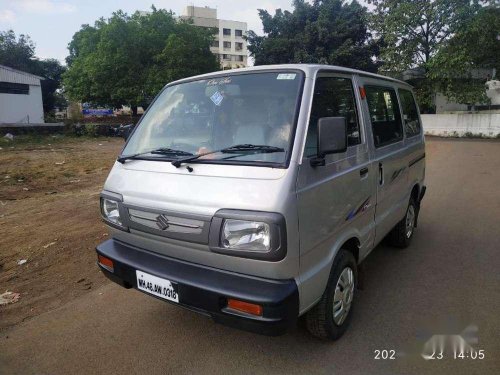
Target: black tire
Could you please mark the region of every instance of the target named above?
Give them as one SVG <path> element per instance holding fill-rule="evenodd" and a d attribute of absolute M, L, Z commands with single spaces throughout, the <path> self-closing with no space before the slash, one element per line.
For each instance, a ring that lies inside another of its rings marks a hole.
<path fill-rule="evenodd" d="M 400 248 L 406 248 L 410 245 L 414 232 L 416 225 L 418 214 L 418 207 L 414 199 L 410 197 L 410 199 L 405 215 L 401 221 L 393 228 L 389 235 L 389 243 L 393 246 Z M 412 229 L 410 235 L 408 236 L 407 220 L 411 210 L 413 210 L 413 216 L 414 216 Z"/>
<path fill-rule="evenodd" d="M 349 325 L 351 319 L 355 293 L 357 282 L 357 263 L 352 253 L 346 250 L 340 250 L 334 261 L 326 289 L 321 299 L 305 316 L 306 326 L 309 332 L 313 335 L 321 339 L 336 340 L 340 338 L 344 333 Z M 334 319 L 334 295 L 339 277 L 346 268 L 351 268 L 353 275 L 354 288 L 350 305 L 347 315 L 341 323 L 337 324 Z"/>

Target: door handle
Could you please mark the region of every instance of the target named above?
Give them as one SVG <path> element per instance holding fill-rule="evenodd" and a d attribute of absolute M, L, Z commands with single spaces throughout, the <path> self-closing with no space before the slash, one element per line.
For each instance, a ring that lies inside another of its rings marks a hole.
<path fill-rule="evenodd" d="M 384 183 L 384 178 L 383 167 L 382 163 L 379 163 L 379 185 L 383 185 Z"/>
<path fill-rule="evenodd" d="M 369 170 L 367 167 L 365 167 L 361 169 L 360 172 L 359 171 L 361 177 L 363 177 L 367 175 Z"/>

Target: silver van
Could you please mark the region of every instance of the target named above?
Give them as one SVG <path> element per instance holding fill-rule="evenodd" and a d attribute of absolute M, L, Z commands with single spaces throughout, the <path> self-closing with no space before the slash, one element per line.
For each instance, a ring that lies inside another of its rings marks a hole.
<path fill-rule="evenodd" d="M 387 77 L 340 67 L 323 65 L 274 65 L 218 72 L 171 82 L 160 92 L 130 136 L 108 177 L 101 195 L 101 210 L 104 221 L 111 227 L 112 237 L 97 247 L 98 265 L 107 277 L 127 288 L 135 288 L 152 296 L 211 317 L 216 321 L 233 327 L 270 335 L 282 334 L 303 315 L 310 333 L 322 338 L 338 339 L 349 325 L 358 279 L 358 266 L 384 237 L 397 247 L 408 247 L 413 236 L 425 187 L 425 148 L 420 116 L 411 87 L 404 83 Z"/>

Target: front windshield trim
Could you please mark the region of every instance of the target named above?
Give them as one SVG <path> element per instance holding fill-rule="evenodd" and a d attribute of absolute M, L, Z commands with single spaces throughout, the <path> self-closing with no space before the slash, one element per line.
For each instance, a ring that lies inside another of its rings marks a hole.
<path fill-rule="evenodd" d="M 302 69 L 286 68 L 282 69 L 278 68 L 270 68 L 268 69 L 250 70 L 229 72 L 226 74 L 217 74 L 200 77 L 198 76 L 168 83 L 161 89 L 145 111 L 127 139 L 122 149 L 118 158 L 125 156 L 123 152 L 133 137 L 135 133 L 142 123 L 148 112 L 153 106 L 156 101 L 166 89 L 174 86 L 191 82 L 207 80 L 232 76 L 272 73 L 297 73 L 300 78 L 299 87 L 295 105 L 295 112 L 290 135 L 289 146 L 286 153 L 285 161 L 282 163 L 259 161 L 233 161 L 229 162 L 222 160 L 198 159 L 192 162 L 198 162 L 212 164 L 239 165 L 279 168 L 286 169 L 289 167 L 294 145 L 299 115 L 300 115 L 301 105 L 306 73 Z M 167 161 L 167 158 L 162 158 L 142 156 L 134 159 L 136 160 Z"/>

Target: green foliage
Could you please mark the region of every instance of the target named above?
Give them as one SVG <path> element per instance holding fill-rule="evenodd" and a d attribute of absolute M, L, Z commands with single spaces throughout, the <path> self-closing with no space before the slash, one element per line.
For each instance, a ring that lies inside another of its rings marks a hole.
<path fill-rule="evenodd" d="M 384 46 L 381 51 L 381 57 L 384 63 L 384 69 L 399 71 L 418 66 L 425 66 L 436 53 L 444 42 L 450 39 L 452 35 L 462 28 L 477 12 L 481 7 L 482 1 L 478 0 L 373 0 L 366 1 L 375 6 L 375 11 L 372 17 L 372 25 L 382 39 Z"/>
<path fill-rule="evenodd" d="M 496 68 L 500 73 L 500 9 L 495 7 L 487 7 L 480 10 L 467 26 L 456 33 L 439 51 L 429 64 L 429 70 L 430 76 L 440 89 L 447 97 L 462 103 L 470 104 L 479 103 L 485 103 L 490 99 L 486 98 L 484 80 L 478 79 L 472 74 L 478 69 L 485 68 L 489 69 Z"/>
<path fill-rule="evenodd" d="M 194 75 L 204 72 L 209 72 L 219 69 L 219 64 L 217 59 L 207 46 L 210 46 L 213 39 L 213 34 L 216 30 L 200 32 L 200 28 L 194 27 L 186 22 L 182 22 L 176 25 L 176 31 L 168 36 L 164 49 L 156 56 L 157 62 L 152 68 L 150 77 L 151 83 L 156 86 L 151 87 L 152 92 L 157 92 L 167 82 Z"/>
<path fill-rule="evenodd" d="M 95 124 L 85 124 L 84 127 L 84 131 L 83 133 L 87 136 L 91 137 L 95 137 L 98 135 L 97 130 L 97 125 Z"/>
<path fill-rule="evenodd" d="M 0 31 L 0 64 L 24 71 L 31 72 L 34 66 L 33 60 L 35 57 L 35 46 L 29 36 L 22 34 L 17 37 L 12 29 L 4 32 Z"/>
<path fill-rule="evenodd" d="M 420 104 L 425 110 L 430 110 L 433 105 L 434 93 L 438 90 L 442 90 L 450 98 L 462 103 L 473 103 L 484 96 L 484 84 L 469 77 L 472 67 L 482 67 L 484 61 L 483 57 L 478 58 L 476 64 L 468 64 L 458 67 L 467 60 L 465 56 L 469 55 L 462 40 L 458 43 L 452 42 L 467 29 L 473 24 L 486 5 L 498 1 L 468 0 L 366 0 L 376 7 L 371 20 L 372 26 L 379 36 L 381 45 L 381 59 L 383 63 L 381 70 L 385 72 L 401 73 L 408 69 L 420 67 L 423 71 L 423 78 L 416 83 L 416 89 Z M 476 50 L 478 39 L 471 38 L 473 34 L 468 32 L 469 44 L 475 44 Z M 451 42 L 457 48 L 449 49 L 449 53 L 442 53 Z M 482 31 L 478 29 L 477 37 Z"/>
<path fill-rule="evenodd" d="M 435 113 L 435 104 L 434 100 L 436 91 L 435 90 L 435 86 L 434 82 L 430 79 L 417 80 L 419 81 L 414 82 L 414 89 L 420 109 L 421 113 Z"/>
<path fill-rule="evenodd" d="M 55 106 L 65 106 L 65 101 L 60 91 L 63 71 L 65 71 L 65 67 L 61 65 L 59 61 L 53 59 L 39 60 L 35 55 L 35 46 L 29 36 L 21 34 L 17 38 L 14 31 L 10 30 L 5 32 L 0 32 L 0 64 L 8 66 L 12 68 L 38 75 L 46 79 L 41 81 L 41 85 L 43 100 L 43 106 L 46 113 L 53 110 Z"/>
<path fill-rule="evenodd" d="M 248 36 L 249 45 L 248 49 L 255 60 L 255 65 L 286 63 L 322 63 L 340 65 L 370 71 L 376 71 L 377 66 L 374 59 L 378 52 L 378 47 L 373 41 L 367 27 L 368 16 L 367 9 L 355 1 L 349 2 L 341 0 L 316 0 L 311 3 L 301 0 L 295 0 L 293 4 L 294 10 L 291 12 L 278 9 L 272 17 L 266 10 L 259 9 L 259 14 L 263 25 L 265 36 L 259 36 L 251 30 Z"/>
<path fill-rule="evenodd" d="M 137 12 L 131 16 L 121 11 L 115 12 L 109 20 L 99 19 L 94 26 L 85 25 L 75 34 L 69 45 L 70 54 L 67 59 L 69 68 L 64 77 L 64 87 L 70 99 L 104 106 L 119 107 L 127 104 L 133 108 L 139 106 L 147 106 L 159 90 L 168 82 L 188 76 L 219 70 L 218 60 L 210 51 L 209 47 L 213 39 L 213 30 L 195 27 L 175 20 L 172 13 L 164 10 L 158 10 L 153 7 L 150 14 L 143 16 Z"/>
<path fill-rule="evenodd" d="M 46 113 L 53 110 L 56 107 L 66 107 L 67 103 L 64 97 L 61 89 L 62 83 L 62 76 L 66 69 L 57 59 L 46 59 L 44 60 L 39 60 L 35 70 L 33 70 L 34 74 L 44 77 L 45 79 L 41 81 L 41 85 L 43 100 L 43 106 Z"/>

